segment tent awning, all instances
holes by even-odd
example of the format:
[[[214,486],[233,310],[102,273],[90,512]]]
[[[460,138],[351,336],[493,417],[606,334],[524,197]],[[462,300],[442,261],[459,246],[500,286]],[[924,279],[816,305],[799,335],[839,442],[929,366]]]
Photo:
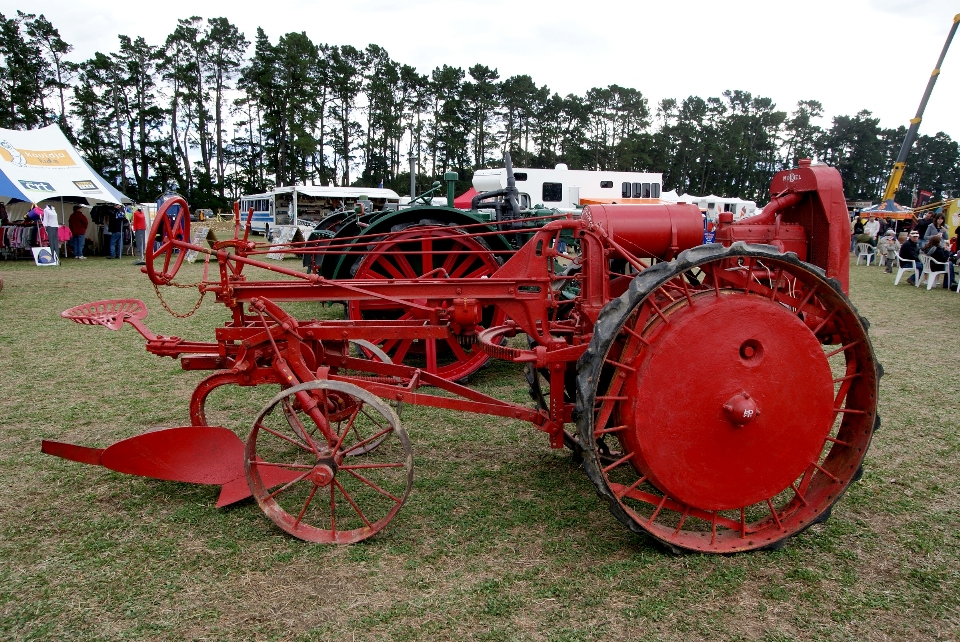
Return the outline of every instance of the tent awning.
[[[474,187],[470,187],[467,191],[454,199],[454,207],[459,209],[468,210],[470,209],[473,197],[479,193]]]
[[[53,125],[40,129],[22,131],[18,130],[0,129],[0,196],[9,202],[14,199],[26,202],[38,202],[61,198],[82,199],[86,202],[132,202],[93,170],[71,144],[58,126]]]
[[[286,186],[277,188],[271,193],[276,194],[292,193],[295,189],[296,193],[316,197],[339,198],[355,198],[366,197],[372,199],[385,199],[395,201],[399,200],[399,196],[393,189],[364,187],[314,186],[299,186]]]

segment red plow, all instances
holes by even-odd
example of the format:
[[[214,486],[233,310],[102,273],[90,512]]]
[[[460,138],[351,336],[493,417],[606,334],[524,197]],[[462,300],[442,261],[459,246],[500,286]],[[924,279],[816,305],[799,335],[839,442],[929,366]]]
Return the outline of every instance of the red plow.
[[[148,253],[145,271],[157,289],[172,285],[188,250],[198,252],[208,261],[198,291],[215,296],[232,315],[208,343],[156,335],[145,326],[146,306],[135,300],[94,302],[63,312],[65,319],[116,329],[128,323],[145,338],[148,352],[179,359],[186,370],[210,370],[189,399],[191,425],[146,433],[100,450],[45,440],[43,452],[136,475],[222,486],[218,506],[252,496],[271,520],[292,536],[321,543],[354,543],[380,532],[397,514],[413,487],[413,447],[395,409],[405,403],[528,421],[556,447],[572,449],[614,516],[631,530],[649,534],[672,549],[725,553],[772,547],[823,519],[856,478],[875,427],[879,373],[864,321],[846,298],[849,230],[839,174],[829,167],[806,164],[773,177],[771,203],[761,215],[735,223],[722,217],[716,244],[702,245],[702,215],[692,204],[587,206],[579,218],[559,218],[545,224],[504,261],[483,242],[484,231],[424,223],[384,234],[364,248],[353,279],[331,279],[264,262],[246,234],[206,247],[190,243],[188,204],[178,197],[163,204],[150,233],[160,241]],[[524,364],[534,404],[507,403],[410,363],[408,350],[423,345],[428,363],[438,345],[455,359],[495,358]],[[281,385],[281,390],[254,419],[245,442],[225,428],[208,425],[206,407],[209,394],[221,386]],[[341,321],[297,319],[282,306],[283,302],[339,302],[366,313]],[[459,251],[479,255],[477,274],[446,269]],[[290,252],[337,252],[323,245],[291,247]],[[244,270],[265,269],[273,279],[249,280]]]

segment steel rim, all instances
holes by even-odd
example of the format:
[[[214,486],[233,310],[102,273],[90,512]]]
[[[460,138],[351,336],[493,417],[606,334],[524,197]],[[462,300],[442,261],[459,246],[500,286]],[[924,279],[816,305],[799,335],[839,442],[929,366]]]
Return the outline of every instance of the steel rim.
[[[152,282],[159,285],[171,282],[185,259],[185,252],[174,247],[173,241],[190,242],[190,223],[189,206],[182,197],[177,196],[164,202],[155,216],[149,235],[145,250],[145,269]],[[172,224],[166,212],[175,204],[181,207]],[[154,243],[159,235],[159,246],[154,250]],[[158,261],[160,266],[158,271]]]
[[[251,492],[266,515],[285,532],[304,540],[319,543],[349,544],[369,538],[384,528],[394,517],[409,495],[413,480],[412,450],[407,436],[393,410],[371,393],[349,383],[325,380],[304,383],[283,391],[270,401],[257,418],[246,444],[245,469]],[[302,409],[304,395],[317,400],[322,416],[317,422]],[[337,417],[327,413],[326,395],[337,397],[337,406],[351,409]],[[377,444],[357,457],[358,452],[373,443]],[[300,399],[300,404],[291,403],[294,398]]]
[[[876,417],[877,368],[863,321],[836,286],[815,269],[800,262],[793,256],[741,246],[732,248],[703,248],[689,257],[642,275],[625,295],[601,315],[588,358],[589,367],[578,377],[581,443],[593,445],[585,451],[585,467],[602,495],[608,500],[612,512],[633,531],[645,531],[672,548],[710,552],[733,552],[775,546],[825,517],[857,473],[869,444]],[[797,325],[823,345],[822,357],[829,365],[828,373],[831,398],[822,438],[808,464],[778,490],[765,492],[740,506],[729,506],[700,494],[681,502],[663,480],[665,466],[642,451],[650,446],[637,425],[624,426],[622,422],[649,408],[631,408],[630,392],[624,386],[634,375],[630,368],[642,368],[648,353],[701,303],[720,297],[760,299],[796,315]],[[692,267],[699,267],[705,275],[701,286],[693,286],[681,275]],[[685,393],[680,403],[698,404],[698,396]]]
[[[359,262],[354,279],[417,279],[433,271],[437,278],[481,278],[492,275],[500,266],[491,251],[479,240],[454,229],[438,227],[413,227],[390,235],[379,242],[370,253]],[[395,339],[374,341],[394,362],[417,367],[448,380],[460,380],[476,372],[490,359],[469,336],[460,338],[452,335],[443,339]],[[388,301],[350,301],[347,307],[348,318],[386,321],[418,319],[417,311]],[[498,307],[491,305],[482,307],[482,322],[477,331],[502,324],[507,318]],[[440,301],[429,301],[429,305],[441,305]]]

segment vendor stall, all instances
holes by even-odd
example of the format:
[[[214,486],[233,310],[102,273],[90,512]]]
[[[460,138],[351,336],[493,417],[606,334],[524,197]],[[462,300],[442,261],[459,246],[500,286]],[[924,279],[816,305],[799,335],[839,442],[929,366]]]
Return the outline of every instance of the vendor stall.
[[[43,207],[51,205],[57,212],[62,233],[53,243],[59,243],[70,238],[67,222],[75,204],[84,205],[84,215],[93,223],[88,206],[105,203],[115,204],[132,202],[92,169],[55,124],[41,129],[23,131],[0,129],[0,203],[4,206],[7,216],[0,226],[0,258],[16,258],[32,256],[30,248],[42,243],[42,234],[33,223],[26,220],[26,214],[36,203]],[[98,236],[98,227],[91,223],[84,236],[96,246]]]

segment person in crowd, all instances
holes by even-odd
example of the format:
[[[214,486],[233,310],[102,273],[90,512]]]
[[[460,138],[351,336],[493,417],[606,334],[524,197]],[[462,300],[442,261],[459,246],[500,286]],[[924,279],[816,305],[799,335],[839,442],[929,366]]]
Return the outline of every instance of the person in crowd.
[[[896,227],[895,223],[892,218],[888,217],[884,220],[884,224],[882,227],[881,234],[885,234],[887,230],[894,230],[896,233]]]
[[[949,278],[943,280],[943,288],[948,289],[954,282],[954,265],[951,259],[950,253],[943,245],[943,237],[935,233],[924,246],[923,251],[935,261],[946,264],[948,272]]]
[[[896,255],[900,248],[900,244],[897,240],[894,230],[892,228],[887,230],[883,236],[879,241],[877,251],[879,255],[885,257],[885,272],[891,274]]]
[[[897,233],[905,232],[909,233],[915,227],[916,221],[915,217],[911,215],[897,221]]]
[[[945,217],[943,213],[938,213],[933,216],[932,222],[928,225],[924,234],[922,237],[924,243],[927,243],[933,236],[938,235],[943,239],[948,238],[948,231],[945,222]]]
[[[706,211],[707,231],[713,231],[716,227],[719,215],[719,210],[716,203],[709,203]]]
[[[859,235],[864,234],[864,225],[862,220],[859,215],[859,212],[855,210],[853,218],[851,220],[851,252],[854,252],[858,237]]]
[[[51,252],[55,259],[58,260],[59,242],[59,220],[57,211],[52,204],[48,204],[42,211],[42,223],[46,231]]]
[[[0,203],[0,225],[7,225],[9,222],[9,215],[6,209],[5,204]]]
[[[876,247],[877,245],[877,239],[874,238],[869,234],[865,232],[856,236],[855,241],[856,244],[867,244]]]
[[[927,227],[932,223],[933,219],[933,212],[927,212],[916,224],[913,229],[919,232],[920,238],[924,240],[925,236]]]
[[[107,259],[119,259],[122,255],[123,224],[126,220],[125,210],[121,205],[117,205],[111,214],[108,221],[108,230],[110,234],[110,253]]]
[[[901,266],[906,267],[905,263],[910,262],[919,271],[922,267],[919,262],[920,254],[919,237],[919,233],[914,230],[909,233],[907,241],[901,245],[899,254],[902,260]],[[915,279],[912,274],[908,279],[908,283],[915,284]]]
[[[68,220],[68,224],[72,235],[70,241],[75,259],[86,259],[83,253],[85,242],[85,236],[88,225],[88,221],[86,216],[82,210],[82,206],[78,205],[74,205],[72,213]]]
[[[855,240],[857,244],[865,243],[877,248],[877,236],[879,228],[879,223],[873,215],[870,215],[866,223],[861,223],[861,231],[857,235]]]
[[[134,265],[141,265],[145,264],[144,251],[145,247],[146,219],[143,210],[138,207],[133,214],[133,225],[135,246],[138,259]]]
[[[871,243],[875,248],[878,242],[878,238],[880,233],[880,222],[874,215],[870,215],[867,222],[864,226],[864,233],[869,235],[871,239]]]

